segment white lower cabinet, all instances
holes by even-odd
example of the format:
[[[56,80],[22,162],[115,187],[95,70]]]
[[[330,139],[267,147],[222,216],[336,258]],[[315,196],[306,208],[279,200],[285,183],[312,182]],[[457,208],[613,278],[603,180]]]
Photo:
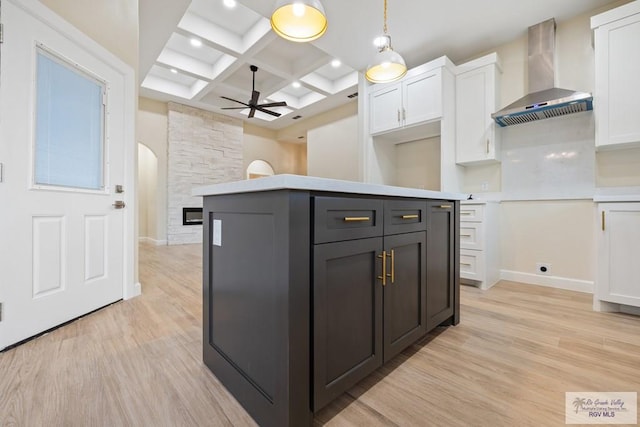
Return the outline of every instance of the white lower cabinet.
[[[460,214],[460,276],[463,283],[476,285],[483,289],[487,289],[494,285],[499,279],[499,204],[494,202],[467,201],[461,203]]]
[[[599,222],[598,235],[598,267],[595,294],[597,300],[631,306],[640,307],[640,202],[631,202],[627,203],[598,203]]]

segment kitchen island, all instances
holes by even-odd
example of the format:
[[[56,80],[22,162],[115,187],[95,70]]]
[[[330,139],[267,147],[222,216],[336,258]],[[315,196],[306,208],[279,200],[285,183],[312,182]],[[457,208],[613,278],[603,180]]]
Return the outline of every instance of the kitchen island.
[[[208,367],[261,426],[303,426],[312,424],[313,414],[438,325],[456,325],[459,321],[459,218],[461,194],[447,193],[291,175],[277,175],[272,177],[195,188],[193,195],[203,196],[203,360]]]

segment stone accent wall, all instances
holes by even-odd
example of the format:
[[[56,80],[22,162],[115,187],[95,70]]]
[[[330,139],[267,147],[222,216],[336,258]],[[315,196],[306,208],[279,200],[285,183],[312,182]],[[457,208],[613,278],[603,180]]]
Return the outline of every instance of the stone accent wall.
[[[243,164],[243,126],[241,120],[171,102],[168,105],[168,225],[167,234],[168,244],[202,243],[202,225],[182,226],[182,207],[202,207],[202,197],[191,197],[192,188],[208,184],[229,182],[244,179]]]

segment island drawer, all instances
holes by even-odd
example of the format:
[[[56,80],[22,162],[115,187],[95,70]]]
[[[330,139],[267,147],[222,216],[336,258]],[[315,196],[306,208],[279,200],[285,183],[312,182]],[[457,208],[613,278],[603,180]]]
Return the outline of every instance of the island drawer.
[[[426,222],[426,217],[427,203],[424,201],[408,200],[389,200],[385,201],[384,222],[384,231],[386,235],[412,232],[419,231],[424,231],[427,229]]]
[[[315,196],[314,201],[314,244],[381,236],[383,232],[383,201],[370,199],[342,197],[325,197]]]

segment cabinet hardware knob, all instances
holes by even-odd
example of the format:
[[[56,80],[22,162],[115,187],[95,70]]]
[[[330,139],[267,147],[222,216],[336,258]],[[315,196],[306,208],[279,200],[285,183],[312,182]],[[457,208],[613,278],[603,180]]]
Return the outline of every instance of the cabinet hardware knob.
[[[344,217],[344,221],[347,222],[358,222],[369,221],[370,219],[370,217]]]
[[[411,214],[407,215],[402,215],[401,218],[404,219],[414,219],[419,218],[419,215],[417,214]]]
[[[451,205],[440,205],[439,208],[444,209],[449,209],[453,206]]]
[[[386,286],[386,276],[387,278],[386,270],[386,251],[383,251],[382,254],[377,256],[377,257],[382,259],[382,276],[377,276],[377,278],[381,280],[383,286]]]

